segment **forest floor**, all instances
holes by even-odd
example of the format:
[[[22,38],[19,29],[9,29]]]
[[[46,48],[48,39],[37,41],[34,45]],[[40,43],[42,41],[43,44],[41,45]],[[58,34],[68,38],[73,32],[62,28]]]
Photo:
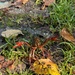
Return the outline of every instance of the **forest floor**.
[[[58,68],[60,75],[71,75],[75,75],[75,24],[75,10],[74,5],[75,7],[75,1],[71,0],[62,0],[60,1],[58,0],[53,4],[49,6],[42,10],[42,8],[41,10],[43,4],[36,4],[36,1],[34,0],[30,0],[25,4],[23,5],[19,8],[14,6],[10,6],[8,10],[6,9],[1,9],[0,12],[1,19],[0,20],[0,75],[37,75],[36,71],[34,70],[33,70],[32,66],[36,60],[42,59],[46,59],[49,58],[53,63],[57,64]],[[22,36],[21,33],[17,33],[18,36],[10,38],[4,37],[2,36],[2,32],[9,30],[20,30],[23,34]],[[43,58],[42,50],[44,53],[44,49],[46,49],[45,55]],[[17,45],[18,45],[18,48],[15,48],[13,47]],[[35,54],[33,58],[33,51],[36,50],[34,53]],[[5,35],[9,34],[9,32],[8,31]],[[42,48],[39,46],[44,45]],[[37,49],[32,48],[34,47],[37,47]],[[29,55],[31,55],[31,58],[29,58]],[[11,31],[12,33],[13,35],[13,31]],[[24,43],[26,43],[25,45],[24,47]],[[55,75],[53,74],[51,73],[51,75]],[[15,43],[18,42],[17,44]],[[31,64],[30,62],[31,59]],[[59,75],[59,74],[55,74],[58,75]],[[47,51],[47,55],[46,53]],[[34,58],[35,56],[35,60]],[[19,47],[20,46],[22,47]],[[38,64],[37,65],[38,67]]]

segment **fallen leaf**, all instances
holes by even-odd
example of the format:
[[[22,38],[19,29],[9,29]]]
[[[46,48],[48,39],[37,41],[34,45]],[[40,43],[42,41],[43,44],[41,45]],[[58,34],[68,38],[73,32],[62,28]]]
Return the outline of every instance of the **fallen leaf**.
[[[4,56],[1,56],[0,54],[0,70],[2,68],[2,64],[3,64],[5,60]]]
[[[8,67],[8,69],[12,72],[16,72],[21,73],[19,72],[25,71],[26,67],[26,64],[22,62],[18,59],[19,60],[15,60],[13,64]]]
[[[5,61],[2,65],[2,68],[6,68],[13,64],[13,60],[7,60],[9,61]]]
[[[0,63],[0,68],[1,70],[2,66]]]
[[[42,74],[47,75],[45,74],[56,75],[60,75],[59,71],[58,70],[58,66],[53,62],[49,59],[40,59],[36,61],[33,63],[33,71],[38,74]]]
[[[5,60],[4,56],[0,56],[0,63]]]
[[[16,72],[19,72],[22,71],[20,72],[25,71],[26,67],[27,66],[23,63],[18,64],[15,68]]]
[[[54,1],[56,0],[43,0],[44,3],[42,9],[45,9],[45,7],[50,5],[56,2]]]
[[[13,64],[8,67],[10,70],[14,70],[16,66]]]
[[[2,36],[7,38],[12,37],[10,38],[14,37],[19,36],[17,35],[22,34],[23,35],[22,31],[17,29],[9,29],[7,30],[2,32],[1,34]]]
[[[12,4],[13,3],[6,1],[8,2],[0,2],[0,9],[7,8],[11,6]]]
[[[69,31],[65,28],[63,28],[60,33],[60,34],[64,39],[73,43],[74,45],[75,43],[75,38],[73,37],[74,36],[69,33],[71,32],[67,32]]]

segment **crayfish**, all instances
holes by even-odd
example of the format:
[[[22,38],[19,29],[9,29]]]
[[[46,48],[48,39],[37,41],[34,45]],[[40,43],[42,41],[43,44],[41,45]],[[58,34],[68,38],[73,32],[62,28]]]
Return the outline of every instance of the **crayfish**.
[[[39,38],[37,37],[34,38],[34,45],[31,45],[27,42],[22,41],[18,42],[16,42],[16,45],[12,48],[16,48],[21,46],[24,45],[28,46],[30,49],[29,58],[30,63],[32,58],[33,59],[36,60],[35,53],[35,52],[37,49],[41,50],[43,57],[48,57],[46,55],[47,55],[49,55],[47,51],[44,46],[49,42],[47,41],[56,41],[57,39],[57,37],[55,35],[54,37],[50,37],[46,39],[43,43],[41,43]],[[45,52],[46,54],[45,56]]]

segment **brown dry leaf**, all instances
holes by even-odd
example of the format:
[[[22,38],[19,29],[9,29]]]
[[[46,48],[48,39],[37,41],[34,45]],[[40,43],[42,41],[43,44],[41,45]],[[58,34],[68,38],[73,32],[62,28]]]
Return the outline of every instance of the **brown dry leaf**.
[[[42,9],[45,9],[45,7],[51,5],[53,3],[55,3],[55,0],[43,0],[44,3]]]
[[[0,63],[0,68],[1,70],[2,66]]]
[[[5,60],[4,56],[0,56],[0,62],[4,61]]]
[[[58,66],[53,62],[49,59],[39,59],[39,60],[34,62],[33,67],[33,71],[35,71],[35,73],[43,75],[41,74],[46,75],[48,74],[49,75],[49,74],[52,75],[60,75],[59,71],[58,70]]]
[[[13,60],[7,60],[9,61],[5,61],[2,65],[2,68],[6,68],[13,64]]]
[[[61,36],[68,41],[73,42],[71,43],[75,44],[75,38],[68,32],[66,28],[63,28],[60,33]]]
[[[8,67],[10,70],[14,70],[15,68],[14,62],[13,64]]]
[[[18,59],[19,60],[15,60],[13,64],[8,67],[8,69],[12,72],[19,72],[17,73],[24,71],[26,68],[26,64],[22,62]]]

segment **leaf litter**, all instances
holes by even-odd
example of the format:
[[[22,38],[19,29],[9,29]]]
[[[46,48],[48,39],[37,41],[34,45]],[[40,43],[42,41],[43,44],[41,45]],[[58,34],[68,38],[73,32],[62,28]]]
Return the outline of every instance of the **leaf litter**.
[[[0,73],[3,75],[3,71],[6,72],[6,69],[10,70],[11,73],[18,72],[16,73],[20,73],[20,71],[25,71],[26,67],[25,63],[21,62],[18,58],[18,60],[9,60],[4,57],[5,56],[0,55]],[[4,72],[4,74],[5,74],[5,73]]]
[[[10,7],[12,4],[13,3],[6,1],[8,2],[0,2],[0,9],[2,9]]]
[[[7,29],[7,30],[2,32],[1,35],[6,38],[12,37],[11,38],[18,36],[20,34],[24,35],[23,34],[22,31],[17,29]]]
[[[5,59],[5,57],[4,56],[0,56],[0,60],[1,58],[0,63],[0,69],[9,67],[9,66],[13,64],[14,61],[13,60],[9,60]]]
[[[46,75],[48,74],[53,75],[60,75],[59,71],[58,70],[58,66],[53,62],[51,60],[47,58],[48,59],[40,59],[34,62],[33,65],[32,69],[36,72],[34,73]]]
[[[60,73],[58,72],[57,68],[58,69],[57,65],[49,59],[38,59],[38,60],[40,63],[42,62],[46,64],[45,66],[43,65],[44,67],[46,66],[46,68],[48,68],[47,66],[49,64],[50,68],[49,68],[49,72],[51,75],[55,75],[56,74],[56,75],[60,75]],[[33,63],[33,67],[36,68],[37,71],[37,67],[36,66],[38,66],[38,64],[35,63],[35,62],[38,62],[36,61]],[[4,37],[6,37],[6,35],[7,35],[7,38],[9,38],[12,34],[11,35],[7,35],[8,34],[8,32],[6,32]],[[18,45],[18,46],[22,46],[23,45],[23,43],[19,42],[17,44],[16,46]],[[11,69],[14,69],[15,67],[13,64],[11,66],[9,66]],[[45,3],[44,6],[46,7],[46,6],[49,6],[50,4],[46,4],[46,0],[45,0]],[[56,40],[56,37],[53,38],[49,40]],[[39,48],[41,49],[41,45],[39,45]],[[45,44],[42,44],[42,48]],[[29,43],[27,43],[28,45],[31,46]],[[20,66],[21,69],[21,64],[17,66]],[[22,1],[22,0],[17,0],[17,1]],[[34,55],[33,52],[30,53]],[[53,67],[53,71],[52,69],[51,66]],[[24,4],[25,2],[22,2]],[[14,36],[17,36],[18,34]],[[44,43],[46,43],[47,40]],[[52,62],[52,64],[49,63]],[[44,68],[41,68],[41,70]],[[39,67],[42,66],[40,65]],[[32,50],[34,47],[32,46],[33,47]],[[34,66],[35,64],[36,66]],[[46,73],[48,73],[48,71]],[[13,33],[16,34],[16,33]],[[6,64],[7,62],[5,63]],[[46,61],[46,60],[48,60]],[[37,72],[35,71],[35,72]],[[25,1],[25,0],[24,1]],[[20,43],[21,43],[21,44]],[[44,60],[45,60],[45,61]],[[40,72],[40,71],[39,71]],[[52,73],[51,73],[52,72]],[[43,74],[43,73],[42,74]],[[53,73],[53,74],[52,74]]]
[[[75,37],[65,28],[63,28],[60,32],[60,34],[64,39],[73,43],[74,45],[75,43]]]

